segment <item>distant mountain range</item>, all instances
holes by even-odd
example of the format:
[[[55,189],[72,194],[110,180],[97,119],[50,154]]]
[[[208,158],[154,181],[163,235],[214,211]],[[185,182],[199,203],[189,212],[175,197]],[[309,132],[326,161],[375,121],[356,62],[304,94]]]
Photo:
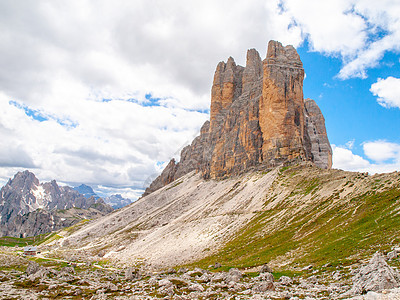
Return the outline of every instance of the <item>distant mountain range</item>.
[[[105,202],[115,209],[121,208],[133,202],[132,201],[132,200],[127,198],[123,198],[121,194],[115,194],[108,197],[103,198]],[[93,198],[98,199],[100,198],[89,185],[82,184],[78,186],[73,188],[75,190],[86,197],[86,198],[95,197]]]
[[[73,225],[83,219],[93,219],[111,212],[113,209],[110,205],[106,204],[103,199],[94,196],[86,197],[76,190],[67,186],[59,186],[55,180],[41,184],[34,174],[28,171],[16,173],[13,179],[9,179],[6,185],[0,190],[0,236],[14,236],[19,237],[32,236],[57,230],[67,226]]]

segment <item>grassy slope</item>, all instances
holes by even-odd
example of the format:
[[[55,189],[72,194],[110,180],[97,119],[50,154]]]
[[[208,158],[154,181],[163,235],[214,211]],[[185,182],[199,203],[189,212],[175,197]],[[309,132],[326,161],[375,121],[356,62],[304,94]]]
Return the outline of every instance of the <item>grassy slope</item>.
[[[328,263],[333,267],[338,264],[345,265],[370,257],[375,250],[388,251],[392,246],[400,244],[400,218],[399,214],[400,202],[399,175],[383,176],[377,178],[361,174],[337,171],[317,171],[313,168],[293,167],[281,169],[281,174],[274,184],[275,188],[268,193],[265,204],[266,209],[262,211],[233,239],[228,242],[222,250],[194,264],[204,267],[217,261],[227,268],[232,267],[244,268],[257,266],[270,261],[277,271],[292,272],[310,264],[318,268]],[[344,191],[353,191],[349,195],[341,196]],[[397,183],[392,177],[397,177]]]
[[[55,240],[62,238],[58,233],[63,232],[71,233],[77,230],[90,220],[84,219],[79,222],[71,226],[52,233],[42,234],[37,236],[24,238],[8,237],[0,237],[0,246],[15,247],[13,246],[23,247],[29,245],[36,245],[47,244]]]

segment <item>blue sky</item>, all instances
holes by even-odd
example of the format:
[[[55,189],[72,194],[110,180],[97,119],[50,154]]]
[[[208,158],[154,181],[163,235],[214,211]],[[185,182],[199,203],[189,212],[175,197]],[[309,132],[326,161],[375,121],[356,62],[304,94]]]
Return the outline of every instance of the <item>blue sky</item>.
[[[380,65],[375,68],[368,70],[368,77],[364,79],[360,78],[355,78],[343,80],[336,77],[339,72],[342,64],[339,58],[323,56],[319,53],[309,51],[305,45],[297,49],[301,57],[307,76],[304,82],[304,96],[315,99],[323,112],[326,120],[326,124],[331,142],[337,145],[343,145],[351,140],[355,140],[355,145],[372,140],[385,139],[393,142],[400,143],[400,112],[399,108],[386,108],[381,106],[377,101],[377,96],[374,96],[370,90],[372,84],[376,83],[379,78],[386,78],[390,76],[400,78],[399,56],[392,53],[386,55],[382,60]]]
[[[366,78],[341,79],[338,75],[343,64],[340,58],[332,56],[327,56],[317,52],[311,51],[307,41],[297,49],[301,57],[306,73],[306,78],[304,82],[304,97],[315,99],[320,107],[326,119],[326,127],[331,144],[346,149],[372,163],[376,162],[365,154],[363,144],[370,142],[380,142],[391,143],[395,146],[400,144],[400,107],[385,107],[378,103],[378,95],[374,95],[370,87],[378,81],[390,77],[400,78],[399,55],[391,52],[385,54],[377,66],[366,71]],[[336,164],[336,167],[352,170],[363,170],[375,172],[382,170],[371,167],[364,168],[362,165],[354,167]],[[379,162],[393,164],[398,158],[394,152],[394,157]],[[398,170],[398,164],[396,167],[391,167],[387,170]]]
[[[180,150],[198,135],[200,127],[209,117],[210,94],[214,71],[219,62],[233,56],[237,64],[244,65],[247,49],[254,48],[265,58],[268,41],[272,39],[296,46],[305,67],[304,95],[317,101],[325,117],[328,134],[334,153],[334,167],[351,171],[386,172],[400,169],[400,137],[398,131],[400,119],[400,4],[398,0],[250,0],[246,1],[210,0],[194,1],[174,0],[117,0],[23,1],[4,0],[0,2],[0,112],[0,185],[4,183],[18,171],[29,169],[42,181],[52,180],[71,185],[87,184],[103,195],[119,193],[128,198],[136,199],[172,156],[179,160]]]

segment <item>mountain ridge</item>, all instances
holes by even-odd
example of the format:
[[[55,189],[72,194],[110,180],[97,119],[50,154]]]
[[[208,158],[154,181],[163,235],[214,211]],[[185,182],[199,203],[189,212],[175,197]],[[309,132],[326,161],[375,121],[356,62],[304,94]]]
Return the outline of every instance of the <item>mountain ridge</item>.
[[[25,170],[26,171],[16,173],[13,178],[8,180],[7,184],[0,189],[0,221],[1,227],[0,234],[14,236],[32,236],[57,230],[67,226],[70,226],[80,219],[73,219],[80,214],[73,214],[67,217],[64,213],[59,213],[58,210],[68,210],[76,208],[86,210],[86,214],[81,214],[84,217],[96,217],[112,211],[112,208],[105,203],[101,198],[97,199],[93,197],[87,198],[72,188],[67,186],[59,186],[55,180],[49,182],[41,183],[32,172]]]

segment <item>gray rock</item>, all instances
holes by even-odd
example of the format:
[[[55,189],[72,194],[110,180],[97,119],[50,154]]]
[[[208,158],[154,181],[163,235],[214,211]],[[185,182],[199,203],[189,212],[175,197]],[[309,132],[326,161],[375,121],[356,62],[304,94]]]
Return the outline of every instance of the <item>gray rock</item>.
[[[180,268],[178,271],[178,273],[184,273],[188,272],[188,269],[186,268]]]
[[[171,281],[167,279],[163,279],[159,281],[158,284],[161,287],[167,287],[167,288],[172,286],[173,285]]]
[[[72,274],[75,274],[75,271],[73,267],[63,267],[61,270],[61,272]]]
[[[256,293],[262,292],[271,291],[275,290],[274,283],[271,281],[265,281],[267,282],[262,282],[254,284],[252,291]]]
[[[282,285],[289,286],[293,284],[293,280],[290,277],[286,276],[281,276],[279,279],[279,281]]]
[[[40,266],[39,264],[33,261],[29,261],[26,271],[27,276],[29,276],[33,274],[34,274],[39,271],[41,267]]]
[[[398,257],[398,253],[396,249],[395,249],[387,254],[387,258],[389,261],[397,258]]]
[[[304,267],[300,270],[304,271],[311,270],[313,269],[313,266],[311,265],[309,265]]]
[[[211,282],[216,283],[218,283],[224,281],[226,277],[226,274],[222,272],[218,272],[214,274],[213,275],[211,279]]]
[[[166,274],[175,274],[176,272],[177,271],[173,268],[169,268],[166,272]]]
[[[206,283],[210,281],[212,277],[212,275],[207,273],[204,273],[203,275],[197,278],[197,281],[202,283]]]
[[[325,125],[325,120],[318,106],[314,100],[310,99],[304,99],[305,113],[305,128],[308,134],[310,141],[309,145],[308,150],[313,158],[313,162],[320,168],[328,168],[332,163],[332,151],[327,135]]]
[[[353,280],[353,285],[348,294],[361,294],[370,291],[382,291],[380,290],[395,288],[400,286],[400,275],[398,271],[389,266],[386,262],[383,255],[379,252],[376,252],[371,259],[368,264],[361,267],[356,271]]]
[[[191,284],[188,288],[189,291],[203,292],[205,290],[203,286],[199,284]]]
[[[262,265],[262,266],[260,270],[260,273],[265,273],[269,272],[267,273],[272,273],[272,271],[270,267],[266,264]]]
[[[131,267],[130,267],[126,269],[125,272],[125,280],[130,280],[134,279],[134,269]]]
[[[231,268],[226,276],[225,281],[228,282],[240,282],[241,278],[242,280],[243,275],[238,269],[234,268]]]
[[[263,281],[269,281],[273,282],[274,281],[274,277],[272,273],[267,272],[265,273],[260,273],[259,276],[255,277],[256,280]]]
[[[318,279],[317,276],[314,275],[307,278],[307,280],[308,282],[314,284],[318,283]]]

